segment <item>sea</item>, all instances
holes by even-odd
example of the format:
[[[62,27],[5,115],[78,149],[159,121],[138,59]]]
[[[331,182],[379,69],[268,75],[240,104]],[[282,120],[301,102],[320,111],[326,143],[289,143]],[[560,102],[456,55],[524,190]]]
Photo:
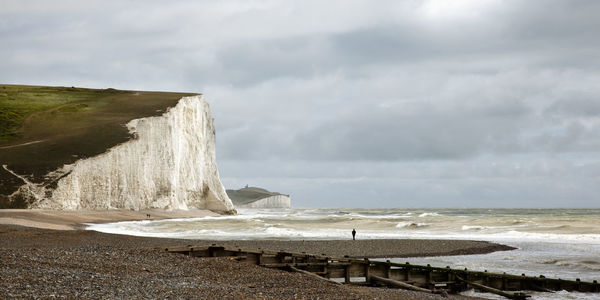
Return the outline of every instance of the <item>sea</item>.
[[[489,241],[516,247],[517,250],[496,252],[488,254],[413,258],[387,258],[396,262],[458,268],[533,276],[543,275],[549,278],[589,281],[600,280],[600,209],[361,209],[333,208],[305,209],[295,208],[291,209],[239,209],[237,216],[228,216],[110,223],[106,224],[89,224],[88,229],[102,232],[140,236],[194,239],[228,240],[235,239],[247,240],[260,239],[295,240],[350,239],[352,228],[357,230],[357,239],[456,239]],[[600,299],[600,294],[569,293],[564,291],[555,293],[533,293],[532,299]],[[504,299],[491,294],[468,291],[465,295],[478,296],[493,299]]]

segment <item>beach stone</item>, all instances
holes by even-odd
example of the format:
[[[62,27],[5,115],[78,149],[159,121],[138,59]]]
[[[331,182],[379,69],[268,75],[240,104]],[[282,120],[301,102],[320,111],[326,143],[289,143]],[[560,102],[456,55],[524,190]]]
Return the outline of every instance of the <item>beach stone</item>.
[[[199,298],[204,299],[407,299],[442,299],[441,296],[393,289],[351,286],[335,286],[303,274],[264,268],[225,258],[199,258],[165,252],[163,247],[202,242],[197,241],[134,237],[79,231],[53,231],[0,224],[0,299],[25,298],[33,299],[41,298],[130,299],[154,299],[158,298],[179,299]],[[23,234],[41,233],[34,239],[23,239]],[[292,244],[279,249],[291,249],[296,245]],[[466,299],[451,294],[450,299]],[[278,248],[286,243],[277,243]],[[36,245],[33,251],[32,243]]]

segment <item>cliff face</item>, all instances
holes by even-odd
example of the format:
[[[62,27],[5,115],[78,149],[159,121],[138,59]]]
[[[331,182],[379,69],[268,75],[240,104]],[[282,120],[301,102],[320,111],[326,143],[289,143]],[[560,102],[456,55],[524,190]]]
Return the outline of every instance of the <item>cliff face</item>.
[[[287,195],[275,195],[271,196],[257,200],[256,201],[244,204],[236,204],[235,206],[239,208],[291,208],[291,198]]]
[[[238,190],[227,190],[228,195],[235,207],[240,208],[291,208],[291,200],[290,196],[274,192],[270,192],[264,189],[256,187],[246,187]]]
[[[170,108],[163,116],[134,119],[127,124],[128,129],[134,134],[135,138],[112,148],[105,153],[67,165],[50,175],[58,178],[54,189],[41,191],[29,182],[21,188],[21,192],[29,192],[34,199],[31,203],[31,208],[68,209],[104,209],[113,208],[134,209],[155,208],[178,209],[196,208],[228,213],[234,212],[234,208],[220,181],[215,158],[215,129],[208,104],[199,95],[182,98],[175,107]]]

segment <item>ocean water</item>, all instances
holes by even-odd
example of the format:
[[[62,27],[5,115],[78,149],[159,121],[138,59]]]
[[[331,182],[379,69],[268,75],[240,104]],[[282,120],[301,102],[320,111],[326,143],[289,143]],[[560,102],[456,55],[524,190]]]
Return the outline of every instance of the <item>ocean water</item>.
[[[230,216],[148,221],[124,222],[105,224],[90,224],[88,229],[102,232],[144,236],[198,239],[350,239],[352,229],[356,227],[358,239],[396,238],[401,239],[461,239],[489,241],[517,247],[517,250],[478,255],[390,259],[399,262],[410,262],[414,264],[430,264],[434,266],[461,268],[535,276],[542,275],[553,278],[572,279],[579,278],[584,281],[600,280],[600,209],[275,209],[241,209],[238,216]],[[534,294],[534,299],[600,299],[600,294],[585,294],[560,292],[555,294],[541,293]],[[494,298],[487,294],[478,294],[471,291],[471,294]]]

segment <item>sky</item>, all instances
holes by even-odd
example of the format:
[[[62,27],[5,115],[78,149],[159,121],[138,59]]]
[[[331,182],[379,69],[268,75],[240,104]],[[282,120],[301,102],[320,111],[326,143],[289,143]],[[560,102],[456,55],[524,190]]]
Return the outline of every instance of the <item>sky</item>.
[[[0,1],[0,83],[172,91],[200,92],[210,104],[217,130],[217,158],[221,179],[227,189],[236,189],[248,184],[291,195],[293,207],[452,208],[535,207],[600,207],[600,17],[600,0],[547,0],[299,1],[98,1]]]

